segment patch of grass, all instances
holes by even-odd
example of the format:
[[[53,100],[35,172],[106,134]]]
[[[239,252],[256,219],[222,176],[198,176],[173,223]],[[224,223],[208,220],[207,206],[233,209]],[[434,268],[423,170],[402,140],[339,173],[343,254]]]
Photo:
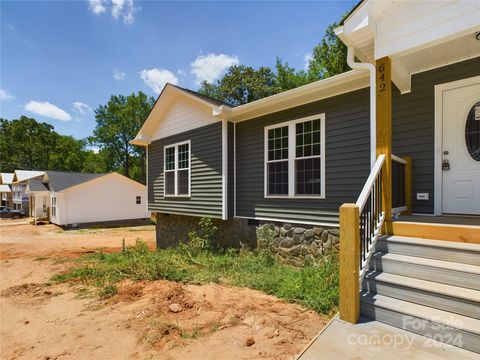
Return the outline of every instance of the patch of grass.
[[[99,295],[102,298],[108,298],[113,296],[117,294],[118,293],[118,289],[116,285],[114,284],[107,284],[100,288]]]
[[[39,256],[35,258],[34,261],[43,261],[48,259],[48,257],[44,256]]]
[[[135,246],[127,247],[119,253],[100,253],[90,254],[82,258],[81,262],[66,273],[55,276],[54,281],[66,281],[73,280],[102,287],[101,293],[112,296],[115,292],[113,287],[116,282],[126,279],[139,280],[154,280],[163,279],[185,283],[203,284],[212,282],[228,285],[234,285],[256,289],[289,301],[301,304],[320,313],[331,314],[338,307],[338,260],[334,257],[315,264],[308,264],[303,267],[295,267],[281,263],[267,250],[224,250],[198,249],[191,251],[185,247],[154,251],[150,251],[146,243],[138,240]]]

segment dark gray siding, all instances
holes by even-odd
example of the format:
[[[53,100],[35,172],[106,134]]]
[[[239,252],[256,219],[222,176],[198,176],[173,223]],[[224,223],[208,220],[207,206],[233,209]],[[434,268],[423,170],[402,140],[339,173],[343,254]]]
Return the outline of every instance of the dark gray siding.
[[[370,160],[369,99],[369,89],[365,88],[360,90],[239,123],[236,126],[237,192],[236,196],[237,216],[252,218],[270,218],[300,223],[304,222],[315,223],[338,223],[338,209],[341,204],[347,202],[355,202],[369,174]],[[325,112],[326,123],[326,199],[272,199],[264,198],[264,127],[270,125],[313,115]]]
[[[392,150],[394,154],[399,156],[408,155],[412,157],[413,176],[412,191],[412,206],[413,212],[422,213],[434,213],[434,109],[435,105],[434,92],[435,85],[480,75],[480,57],[418,74],[412,76],[412,91],[408,94],[401,95],[398,90],[394,87],[392,103],[393,118],[392,123]],[[417,201],[416,192],[427,192],[431,195],[428,201]]]
[[[228,121],[228,128],[227,126],[228,136],[228,144],[227,148],[228,154],[228,181],[227,179],[228,189],[227,203],[228,209],[228,218],[232,218],[234,215],[234,178],[235,172],[234,174],[235,169],[234,158],[234,141],[235,143],[234,135],[235,137],[234,130],[234,124]]]
[[[151,142],[148,151],[148,194],[149,210],[166,213],[196,216],[222,217],[222,125],[220,121],[214,124],[195,129]],[[164,146],[191,139],[191,198],[167,198],[163,197],[164,185],[163,175],[164,159],[163,150]]]

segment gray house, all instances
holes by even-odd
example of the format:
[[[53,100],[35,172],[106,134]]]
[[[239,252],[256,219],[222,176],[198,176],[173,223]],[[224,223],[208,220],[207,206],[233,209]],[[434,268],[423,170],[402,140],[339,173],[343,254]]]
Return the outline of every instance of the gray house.
[[[480,353],[479,287],[480,261],[480,76],[480,5],[476,2],[406,2],[365,0],[360,3],[335,32],[348,47],[348,63],[353,70],[244,105],[235,107],[170,84],[166,85],[132,144],[146,147],[148,160],[148,208],[157,215],[157,245],[164,248],[184,239],[202,216],[214,217],[219,227],[219,240],[228,246],[254,240],[256,228],[266,226],[272,228],[277,254],[289,261],[319,258],[334,251],[340,251],[340,318],[356,324],[361,313],[365,317],[449,342],[438,329],[445,329],[462,338],[462,343],[451,344]],[[413,328],[401,320],[406,316],[422,321],[423,328]]]

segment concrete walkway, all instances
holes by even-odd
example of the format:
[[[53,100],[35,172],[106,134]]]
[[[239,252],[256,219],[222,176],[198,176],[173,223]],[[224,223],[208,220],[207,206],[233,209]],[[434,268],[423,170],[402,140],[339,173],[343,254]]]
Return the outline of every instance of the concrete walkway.
[[[480,355],[443,343],[375,321],[361,322],[354,325],[335,318],[311,343],[296,360],[317,360],[324,359],[333,360],[337,359],[354,360],[374,359],[383,360],[403,360],[407,359],[437,360],[444,359],[455,360],[459,359],[466,360],[480,359]]]

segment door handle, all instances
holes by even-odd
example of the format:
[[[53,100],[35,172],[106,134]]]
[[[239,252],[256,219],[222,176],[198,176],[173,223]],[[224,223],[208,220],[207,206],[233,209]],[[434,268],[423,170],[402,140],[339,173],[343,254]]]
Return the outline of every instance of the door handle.
[[[442,165],[442,170],[445,171],[449,171],[450,169],[450,164],[448,159],[444,159]]]

